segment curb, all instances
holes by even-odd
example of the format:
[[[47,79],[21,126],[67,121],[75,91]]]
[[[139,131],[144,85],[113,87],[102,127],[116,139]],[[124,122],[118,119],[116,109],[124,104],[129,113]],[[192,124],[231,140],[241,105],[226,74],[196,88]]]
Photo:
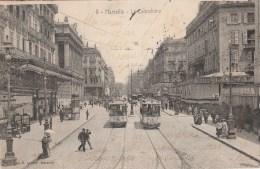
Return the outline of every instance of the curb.
[[[78,127],[77,127],[71,132],[67,135],[65,136],[59,141],[50,147],[50,150],[53,150],[54,149],[59,145],[67,138],[73,134],[74,132],[83,126],[93,118],[95,117],[95,114],[85,122]],[[26,164],[30,164],[36,162],[38,159],[38,157],[35,158]],[[21,168],[22,169],[26,169],[30,167],[30,165],[27,165]]]
[[[192,123],[192,127],[209,136],[216,140],[217,140],[229,147],[237,151],[242,154],[243,154],[248,157],[260,163],[260,159],[257,158],[239,149],[234,146],[230,145],[232,144],[227,143],[224,141],[208,133],[197,127],[193,124]]]

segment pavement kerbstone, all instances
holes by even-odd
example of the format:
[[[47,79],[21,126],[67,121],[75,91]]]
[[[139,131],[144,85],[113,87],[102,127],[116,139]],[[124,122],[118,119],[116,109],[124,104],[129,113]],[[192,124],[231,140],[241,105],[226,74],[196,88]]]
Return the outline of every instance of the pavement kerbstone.
[[[243,145],[242,146],[243,142],[248,142],[250,141],[240,141],[240,139],[243,139],[238,137],[235,139],[231,139],[233,140],[223,138],[219,138],[215,135],[215,131],[213,135],[212,132],[213,131],[206,131],[205,129],[198,125],[194,124],[192,124],[192,127],[200,131],[216,140],[217,140],[226,145],[239,152],[256,161],[260,163],[259,147],[260,146],[254,143],[248,143],[247,145]],[[211,130],[216,128],[213,127],[208,125],[206,126],[212,129]],[[235,146],[234,142],[237,142],[238,144],[236,145]],[[251,150],[256,150],[256,152],[255,152]],[[239,142],[241,146],[238,146],[239,144]],[[249,145],[250,147],[250,148],[248,147]],[[257,154],[258,152],[258,156]]]

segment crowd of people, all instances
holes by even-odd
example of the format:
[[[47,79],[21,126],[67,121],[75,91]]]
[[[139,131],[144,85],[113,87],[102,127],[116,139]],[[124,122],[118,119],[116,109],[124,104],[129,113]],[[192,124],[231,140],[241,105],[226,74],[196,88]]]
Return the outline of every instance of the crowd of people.
[[[193,115],[194,121],[194,123],[200,125],[203,121],[208,124],[208,118],[211,117],[214,124],[216,124],[217,131],[217,135],[219,136],[226,137],[227,135],[228,128],[227,127],[227,121],[229,117],[229,113],[230,109],[229,105],[223,102],[221,105],[215,104],[189,104],[184,102],[178,101],[174,102],[170,100],[168,104],[170,109],[174,110],[177,115],[179,112],[186,113],[189,115]],[[259,132],[260,124],[260,109],[256,109],[252,110],[252,109],[249,105],[241,106],[243,105],[239,105],[237,106],[232,106],[232,112],[234,119],[237,132],[241,132],[242,129],[249,132],[254,131],[255,133]],[[222,132],[220,134],[220,127],[221,125],[221,130]],[[168,108],[165,105],[164,108]]]

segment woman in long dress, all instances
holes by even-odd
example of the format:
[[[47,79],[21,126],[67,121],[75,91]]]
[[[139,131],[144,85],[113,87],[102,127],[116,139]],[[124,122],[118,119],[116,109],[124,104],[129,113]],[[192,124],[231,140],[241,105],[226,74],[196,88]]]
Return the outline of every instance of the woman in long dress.
[[[222,137],[227,137],[228,133],[228,128],[227,123],[225,119],[222,119]]]

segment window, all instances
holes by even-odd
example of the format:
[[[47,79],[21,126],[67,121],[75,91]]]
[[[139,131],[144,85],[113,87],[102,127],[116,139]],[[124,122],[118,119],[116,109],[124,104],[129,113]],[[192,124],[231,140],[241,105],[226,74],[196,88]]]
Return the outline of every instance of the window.
[[[27,20],[26,19],[26,15],[24,10],[23,9],[22,16],[23,21]]]
[[[16,6],[16,17],[19,18],[20,16],[20,10],[19,6]]]
[[[10,5],[9,8],[9,12],[13,14],[13,5]]]
[[[29,42],[29,53],[32,54],[32,42]]]
[[[231,39],[231,44],[239,44],[239,31],[237,30],[233,30],[229,33],[231,34],[230,41]]]
[[[41,24],[40,26],[40,33],[44,32],[43,31],[43,28]]]
[[[231,16],[231,22],[234,23],[238,23],[238,14],[233,14],[229,15]]]
[[[231,60],[232,64],[232,68],[237,68],[238,66],[238,60],[239,56],[238,53],[239,55],[238,50],[235,50],[233,51],[232,52]]]
[[[16,37],[17,37],[17,48],[20,49],[20,35],[18,33]]]
[[[251,13],[244,13],[244,23],[249,23],[250,24],[255,22],[255,15],[252,11]]]
[[[241,23],[241,13],[230,13],[232,14],[227,14],[227,24],[236,24]]]
[[[22,50],[25,51],[26,49],[26,42],[24,38],[23,39],[23,46]]]
[[[48,53],[48,61],[52,63],[52,60],[51,53]]]
[[[38,57],[39,57],[39,49],[37,45],[35,45],[35,56]]]

